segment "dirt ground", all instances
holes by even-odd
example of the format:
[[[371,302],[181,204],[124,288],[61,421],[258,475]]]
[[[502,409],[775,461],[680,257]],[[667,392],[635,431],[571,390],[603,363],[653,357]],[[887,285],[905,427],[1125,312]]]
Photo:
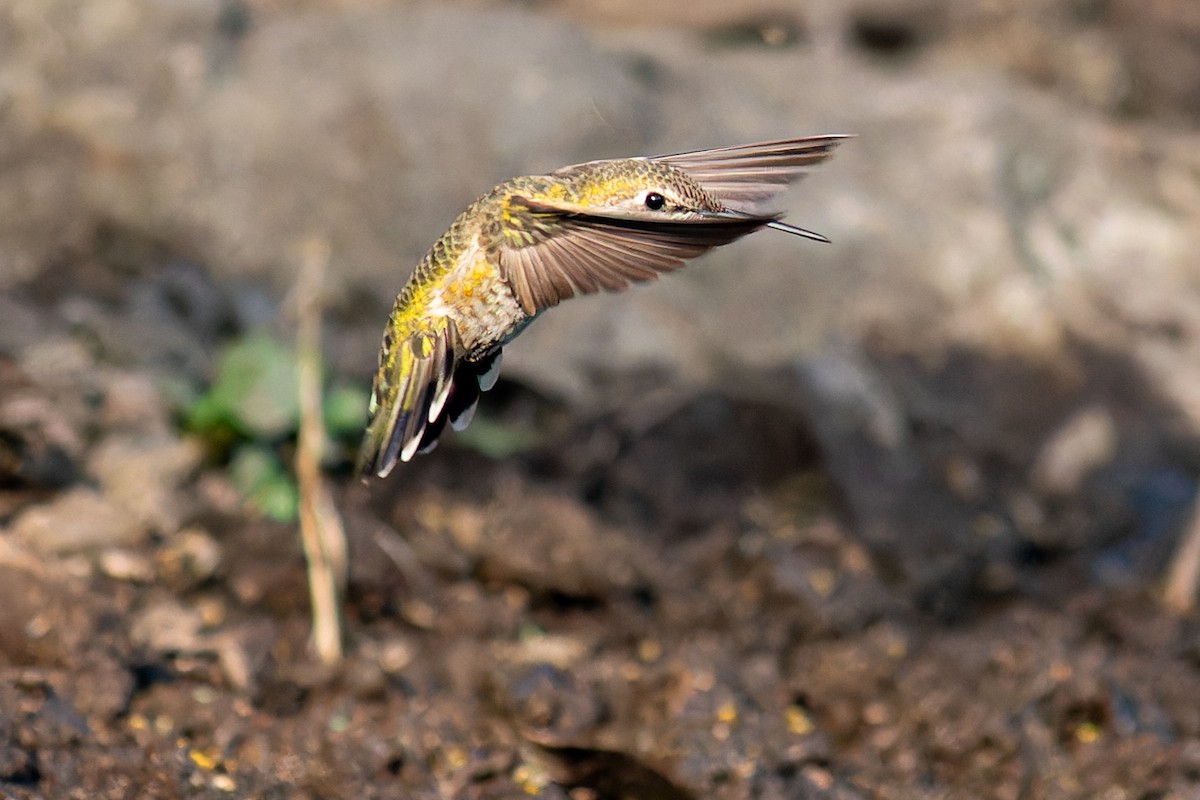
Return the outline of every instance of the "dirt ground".
[[[1200,441],[1128,356],[1078,342],[1069,369],[956,351],[934,364],[883,340],[863,348],[894,404],[885,409],[903,445],[887,451],[794,373],[740,367],[710,386],[687,385],[641,367],[595,378],[605,397],[575,407],[508,374],[486,398],[473,428],[383,480],[363,485],[350,474],[355,433],[338,435],[325,468],[350,543],[344,662],[326,668],[312,655],[305,564],[295,522],[272,520],[238,491],[232,432],[197,433],[186,411],[213,378],[221,349],[266,326],[286,342],[292,330],[278,286],[219,280],[183,237],[35,208],[53,241],[0,296],[0,797],[10,798],[444,798],[950,800],[1200,800],[1200,616],[1167,612],[1159,598],[1164,570],[1191,510],[1200,469]],[[1139,109],[1059,73],[1087,72],[1076,59],[1031,46],[1012,55],[1017,71],[1115,114],[1156,113],[1161,105],[1192,125],[1194,82],[1160,79]],[[990,25],[950,13],[909,16],[877,2],[855,30],[891,58],[942,34],[963,52],[1000,47]],[[347,293],[330,302],[324,346],[335,381],[365,382],[387,303]],[[56,136],[33,136],[19,153],[0,142],[0,168],[75,155],[68,115]],[[278,13],[322,3],[229,3],[222,36],[255,30],[235,12]],[[295,430],[286,426],[256,443],[285,465],[295,456]],[[639,7],[610,2],[606,26],[639,17]],[[1105,4],[1073,3],[1070,11],[1091,26]],[[1153,321],[1144,327],[1165,342],[1182,339],[1178,329]],[[121,157],[97,148],[86,158],[117,170]],[[1158,6],[1191,20],[1189,5]]]
[[[939,603],[897,567],[910,544],[864,547],[821,450],[803,413],[720,394],[664,393],[637,412],[581,417],[513,383],[501,382],[483,415],[504,427],[537,426],[544,439],[514,455],[495,459],[453,441],[403,469],[402,479],[362,486],[349,475],[349,446],[331,470],[353,550],[346,614],[349,657],[336,669],[321,668],[311,654],[304,564],[295,526],[263,519],[241,500],[220,460],[179,455],[180,435],[141,452],[140,492],[168,473],[180,533],[34,556],[13,542],[72,536],[86,514],[104,515],[82,498],[92,485],[53,441],[57,425],[97,441],[145,441],[179,426],[159,395],[101,357],[51,390],[4,362],[5,396],[41,425],[6,430],[2,452],[17,468],[6,481],[2,514],[9,521],[0,579],[0,788],[13,798],[194,797],[949,798],[1195,798],[1200,787],[1200,624],[1165,613],[1154,597],[1162,560],[1129,554],[1146,536],[1125,530],[1098,546],[1034,547],[966,560],[965,572],[936,585]],[[61,309],[77,288],[96,293],[113,278],[111,262],[90,254],[59,273],[68,280],[30,286],[19,296],[25,308]],[[150,263],[104,299],[114,320],[172,272]],[[48,310],[31,318],[52,339],[60,315]],[[1175,487],[1177,508],[1191,489]],[[930,447],[939,433],[917,433]]]

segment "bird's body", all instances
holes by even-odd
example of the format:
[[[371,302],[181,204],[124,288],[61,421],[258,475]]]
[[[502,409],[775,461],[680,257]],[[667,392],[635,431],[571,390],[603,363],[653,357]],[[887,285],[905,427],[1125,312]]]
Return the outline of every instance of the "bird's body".
[[[383,341],[370,406],[371,417],[358,463],[361,472],[385,477],[395,464],[433,446],[447,422],[459,430],[468,423],[480,393],[493,384],[501,349],[543,310],[577,294],[619,290],[682,266],[684,261],[767,225],[821,240],[819,236],[783,223],[760,207],[810,166],[824,160],[845,136],[820,136],[656,157],[598,161],[567,167],[548,175],[517,177],[493,188],[461,213],[421,261],[394,303]]]

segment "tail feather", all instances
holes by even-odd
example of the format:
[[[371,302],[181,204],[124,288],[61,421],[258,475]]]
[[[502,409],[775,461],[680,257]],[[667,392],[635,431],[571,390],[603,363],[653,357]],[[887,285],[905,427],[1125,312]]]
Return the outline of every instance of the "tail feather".
[[[456,430],[463,430],[471,420],[481,392],[494,384],[500,356],[499,349],[478,360],[465,360],[458,357],[461,347],[454,324],[447,320],[444,327],[431,334],[417,334],[403,341],[394,350],[385,346],[381,356],[372,399],[371,418],[359,453],[358,472],[364,476],[386,477],[399,462],[409,461],[417,454],[432,451],[448,423]]]
[[[370,405],[371,418],[359,453],[358,470],[363,475],[386,476],[398,462],[410,460],[420,447],[431,420],[439,415],[447,400],[459,349],[457,330],[451,322],[443,318],[440,325],[430,330],[418,332],[398,341],[386,338],[381,352]]]
[[[447,424],[456,431],[465,430],[473,417],[481,392],[490,389],[495,382],[499,364],[499,350],[482,360],[476,361],[460,360],[447,384],[443,400],[435,410],[432,405],[429,412],[429,421],[422,434],[416,453],[423,454],[433,450]]]

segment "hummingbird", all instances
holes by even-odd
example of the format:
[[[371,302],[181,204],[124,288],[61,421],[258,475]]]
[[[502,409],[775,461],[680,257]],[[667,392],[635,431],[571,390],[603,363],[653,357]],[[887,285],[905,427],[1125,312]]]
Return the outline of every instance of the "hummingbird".
[[[820,135],[656,156],[589,161],[546,174],[511,178],[475,200],[431,247],[395,300],[383,337],[368,410],[370,417],[358,459],[359,474],[386,477],[396,465],[433,448],[447,424],[459,431],[469,424],[481,393],[495,385],[503,347],[544,311],[576,295],[620,290],[682,267],[684,262],[764,227],[827,243],[820,234],[786,223],[765,204],[812,167],[828,158],[847,135]]]

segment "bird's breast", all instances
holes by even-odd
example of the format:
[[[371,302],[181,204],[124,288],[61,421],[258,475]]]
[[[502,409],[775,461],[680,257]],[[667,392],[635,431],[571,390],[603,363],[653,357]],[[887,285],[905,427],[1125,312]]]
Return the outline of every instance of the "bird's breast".
[[[529,319],[502,276],[495,254],[489,254],[476,240],[458,256],[455,267],[450,270],[435,300],[435,306],[455,322],[461,340],[468,354],[477,353],[481,355],[511,338]]]

